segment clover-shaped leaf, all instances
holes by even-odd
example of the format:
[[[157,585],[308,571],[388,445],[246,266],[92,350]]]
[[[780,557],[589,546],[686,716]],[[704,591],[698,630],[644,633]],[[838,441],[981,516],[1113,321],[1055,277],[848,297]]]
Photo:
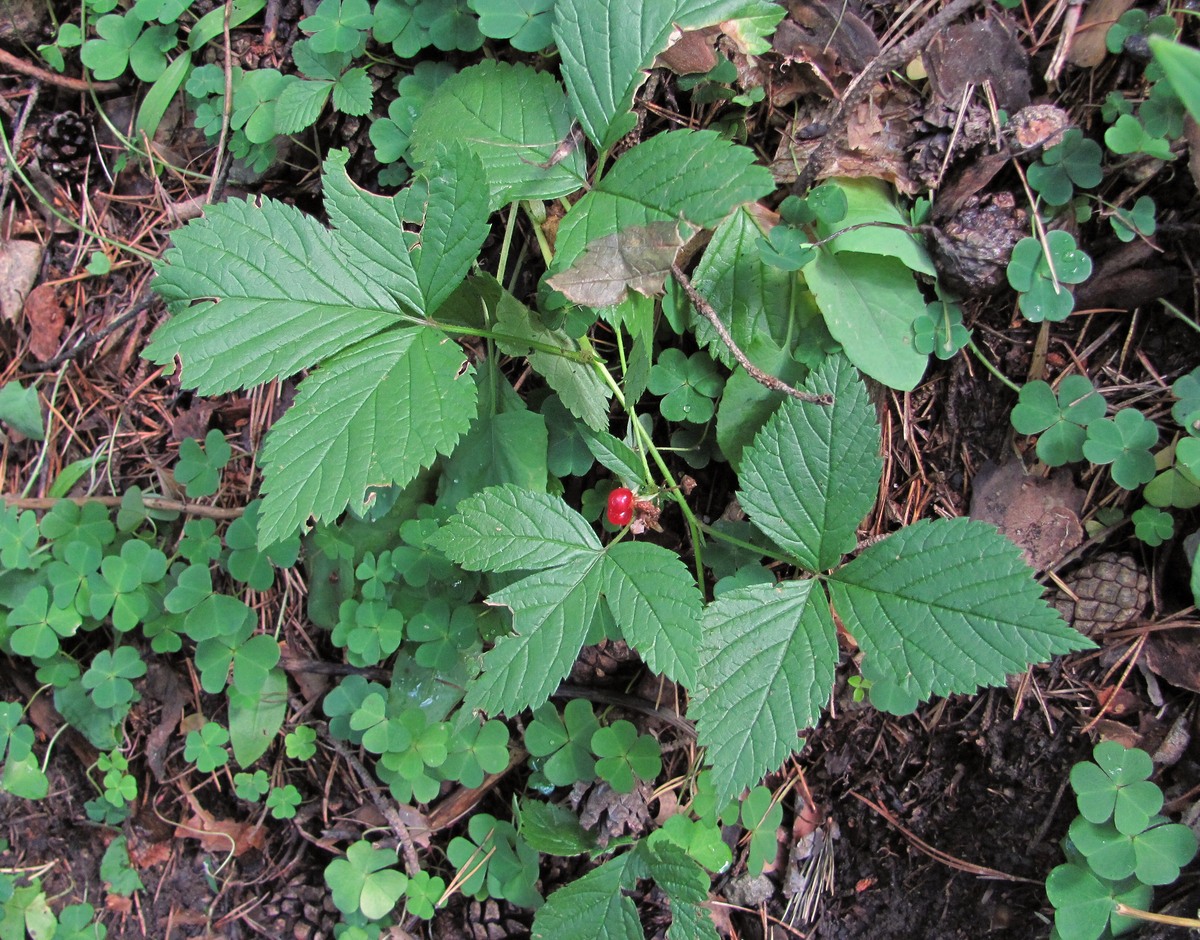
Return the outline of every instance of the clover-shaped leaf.
[[[934,353],[939,359],[948,360],[970,342],[970,333],[963,324],[963,314],[961,308],[956,304],[936,302],[928,304],[925,310],[914,321],[914,348],[919,352],[926,354]]]
[[[652,393],[663,396],[660,406],[660,414],[669,421],[687,421],[697,424],[704,424],[711,418],[715,410],[714,399],[720,395],[724,382],[709,355],[701,351],[688,356],[679,349],[673,347],[664,350],[651,370],[648,387]]]
[[[273,818],[278,819],[292,819],[296,814],[296,808],[301,804],[301,795],[294,785],[289,784],[282,787],[273,787],[267,797],[266,806],[270,811]]]
[[[203,449],[195,439],[188,438],[181,442],[178,461],[174,471],[176,481],[184,485],[187,496],[194,499],[215,494],[219,488],[220,472],[231,458],[232,451],[223,434],[215,428],[207,433]]]
[[[843,188],[834,183],[827,183],[813,189],[808,195],[806,200],[808,208],[812,211],[818,221],[826,226],[834,225],[846,217],[849,207],[846,192]]]
[[[202,773],[209,773],[229,762],[229,753],[224,746],[229,743],[230,737],[228,730],[220,724],[209,721],[198,729],[189,732],[186,739],[184,755],[185,760],[192,761]]]
[[[363,41],[363,31],[371,29],[374,20],[368,0],[322,0],[312,15],[301,20],[300,29],[311,36],[309,41],[312,49],[317,53],[356,52]]]
[[[565,707],[561,716],[552,703],[546,703],[534,711],[534,719],[526,729],[525,746],[534,758],[545,758],[541,771],[551,783],[557,786],[570,786],[577,782],[593,780],[595,776],[595,762],[590,749],[590,742],[599,725],[590,703],[583,699],[572,699]]]
[[[554,0],[474,0],[473,7],[479,16],[478,28],[488,38],[508,40],[513,47],[524,52],[537,52],[553,43],[552,31]]]
[[[1122,242],[1132,242],[1137,236],[1148,237],[1154,234],[1156,227],[1155,213],[1156,209],[1153,199],[1147,196],[1141,196],[1130,210],[1116,209],[1110,219],[1114,232]]]
[[[682,815],[673,815],[647,838],[647,843],[652,846],[662,841],[669,841],[681,848],[698,863],[713,873],[723,872],[732,862],[732,852],[721,838],[721,828],[716,823],[694,820]]]
[[[60,638],[72,636],[83,621],[74,607],[64,609],[53,606],[47,588],[39,584],[31,588],[19,604],[7,614],[7,625],[12,631],[8,641],[12,651],[21,656],[40,659],[49,659],[58,651]]]
[[[97,573],[103,557],[101,548],[87,541],[77,540],[68,543],[61,559],[51,562],[45,569],[47,582],[53,588],[53,605],[63,610],[73,607],[79,612],[86,613],[90,605],[86,589],[89,578]]]
[[[127,704],[134,700],[136,694],[131,681],[146,675],[146,666],[135,648],[128,646],[120,646],[114,651],[101,651],[94,657],[90,667],[82,676],[82,684],[90,693],[92,699],[98,708],[110,708]]]
[[[373,35],[378,42],[391,45],[397,57],[403,59],[411,59],[432,42],[428,29],[421,25],[416,19],[416,7],[421,0],[378,0],[375,7]]]
[[[351,728],[352,717],[370,695],[379,695],[382,701],[386,702],[387,689],[378,683],[370,682],[361,675],[353,675],[345,678],[325,697],[322,708],[329,721],[330,734],[341,740],[348,740],[357,745],[362,743],[362,730]],[[386,717],[384,708],[379,715]]]
[[[759,255],[763,262],[784,271],[798,271],[816,257],[816,251],[809,243],[809,239],[804,232],[789,225],[776,225],[767,234],[757,240]]]
[[[1146,752],[1136,748],[1127,749],[1117,742],[1108,741],[1098,744],[1093,752],[1095,762],[1081,761],[1072,768],[1070,779],[1081,815],[1090,822],[1101,824],[1120,818],[1116,824],[1120,831],[1132,833],[1144,829],[1148,821],[1162,807],[1162,794],[1158,787],[1148,780],[1153,771],[1153,764]]]
[[[765,864],[774,860],[778,849],[778,828],[782,822],[783,808],[780,802],[775,800],[770,790],[765,787],[758,786],[751,789],[741,804],[741,825],[751,836],[747,866],[749,873],[753,876],[761,873]]]
[[[0,565],[7,569],[34,570],[49,559],[44,555],[34,555],[39,541],[39,530],[36,514],[30,510],[21,511],[14,507],[7,506],[0,510]]]
[[[1131,518],[1134,524],[1136,537],[1151,547],[1156,547],[1172,537],[1174,533],[1174,519],[1170,513],[1151,506],[1143,506],[1134,512]]]
[[[404,618],[402,613],[382,600],[360,601],[351,599],[343,602],[339,608],[339,620],[330,637],[334,643],[347,648],[351,662],[358,666],[374,666],[398,649],[404,637]]]
[[[238,797],[249,802],[256,802],[270,790],[269,778],[265,770],[259,769],[253,773],[241,772],[234,774],[235,793]]]
[[[441,581],[449,579],[454,571],[454,566],[442,553],[426,544],[426,540],[438,530],[440,523],[436,518],[425,517],[406,521],[401,525],[399,535],[405,544],[394,549],[392,553],[392,560],[406,582],[412,587],[423,588],[431,581]]]
[[[470,8],[468,0],[421,0],[416,5],[415,15],[418,23],[428,31],[429,38],[437,49],[447,52],[457,50],[471,53],[483,44],[483,35],[479,29],[477,20]]]
[[[487,813],[475,813],[468,824],[468,838],[458,837],[452,840],[447,848],[447,858],[457,867],[463,894],[480,899],[489,897],[506,899],[519,906],[538,907],[543,901],[535,886],[538,876],[538,855],[516,831],[511,823],[499,820]]]
[[[1117,412],[1112,419],[1100,419],[1089,424],[1083,448],[1084,457],[1096,464],[1111,464],[1112,479],[1122,488],[1131,490],[1152,480],[1156,472],[1154,460],[1150,450],[1158,441],[1157,426],[1134,408],[1124,408]]]
[[[405,890],[406,908],[410,914],[424,920],[430,920],[434,915],[435,909],[445,892],[446,884],[442,878],[430,875],[424,871],[419,871],[409,879]]]
[[[1168,884],[1176,880],[1182,866],[1192,859],[1196,850],[1196,838],[1186,826],[1170,823],[1162,816],[1152,816],[1148,828],[1129,833],[1121,832],[1111,823],[1098,825],[1082,817],[1076,818],[1069,830],[1070,842],[1087,858],[1088,864],[1098,876],[1116,881],[1135,875],[1142,883],[1152,885]]]
[[[1170,147],[1170,142],[1162,137],[1151,135],[1138,118],[1130,114],[1121,114],[1105,133],[1105,144],[1114,154],[1127,155],[1138,153],[1144,153],[1157,159],[1168,160],[1173,159]]]
[[[1056,394],[1049,384],[1039,380],[1027,384],[1020,390],[1018,403],[1013,410],[1010,418],[1014,429],[1023,434],[1041,434],[1036,449],[1038,457],[1049,466],[1054,467],[1082,459],[1087,426],[1104,416],[1106,408],[1105,401],[1086,377],[1072,374],[1063,379]]]
[[[107,508],[99,501],[88,501],[81,506],[69,500],[62,500],[46,513],[41,522],[41,533],[44,538],[55,542],[55,555],[61,557],[69,545],[77,541],[83,541],[103,549],[115,541],[116,531]]]
[[[1200,366],[1182,376],[1172,384],[1172,393],[1177,400],[1172,407],[1172,416],[1175,421],[1191,433],[1195,433],[1186,420],[1190,414],[1200,412]]]
[[[452,612],[449,603],[438,597],[426,603],[422,610],[406,625],[409,639],[419,644],[413,656],[421,666],[445,672],[451,671],[459,659],[461,652],[473,646],[479,639],[478,619],[485,611],[477,605],[466,605],[455,607]]]
[[[451,750],[439,771],[444,778],[457,781],[467,788],[473,789],[481,786],[485,774],[498,773],[508,768],[510,757],[508,748],[509,734],[507,726],[503,722],[493,719],[480,724],[472,722],[451,740]]]
[[[297,536],[291,536],[260,551],[257,541],[257,532],[261,500],[253,500],[246,508],[242,516],[234,521],[226,532],[225,541],[231,553],[226,562],[226,567],[231,577],[246,584],[254,590],[263,591],[268,589],[274,581],[274,566],[288,568],[294,565],[299,555],[300,541]]]
[[[391,867],[397,860],[395,852],[376,848],[364,839],[349,846],[345,857],[331,862],[324,872],[325,883],[330,887],[334,903],[345,915],[360,912],[369,920],[377,920],[392,911],[404,893],[408,883],[407,876]]]
[[[317,735],[315,729],[305,725],[300,725],[285,736],[285,750],[288,757],[297,760],[306,761],[312,758],[316,752],[316,739]]]
[[[1079,864],[1066,864],[1053,868],[1046,881],[1047,896],[1055,908],[1055,927],[1062,940],[1096,940],[1103,935],[1114,936],[1127,932],[1138,921],[1116,914],[1118,902],[1137,909],[1145,909],[1152,898],[1152,888],[1133,879],[1114,882],[1099,877],[1087,867]]]
[[[1046,149],[1040,162],[1033,164],[1028,171],[1028,180],[1031,186],[1051,206],[1065,205],[1073,195],[1075,186],[1089,188],[1098,185],[1102,179],[1101,160],[1103,151],[1096,142],[1083,136],[1082,131],[1076,128],[1070,128],[1064,132],[1062,139],[1059,143]]]
[[[1074,307],[1074,298],[1065,286],[1080,283],[1091,275],[1092,265],[1090,257],[1078,248],[1073,237],[1065,231],[1056,230],[1046,233],[1045,250],[1041,241],[1031,237],[1022,238],[1014,248],[1006,272],[1010,285],[1021,293],[1019,307],[1026,318],[1034,322],[1064,320]]]
[[[661,749],[656,739],[650,735],[639,735],[635,726],[631,722],[621,719],[609,726],[598,729],[592,736],[591,749],[597,757],[596,772],[603,779],[618,793],[631,793],[636,785],[636,779],[653,780],[661,770]]]
[[[168,563],[164,553],[139,539],[132,539],[123,545],[119,555],[106,555],[101,562],[99,573],[89,576],[90,601],[89,610],[92,617],[100,619],[111,614],[113,627],[120,632],[128,632],[145,619],[152,609],[151,596],[144,587],[164,579]]]

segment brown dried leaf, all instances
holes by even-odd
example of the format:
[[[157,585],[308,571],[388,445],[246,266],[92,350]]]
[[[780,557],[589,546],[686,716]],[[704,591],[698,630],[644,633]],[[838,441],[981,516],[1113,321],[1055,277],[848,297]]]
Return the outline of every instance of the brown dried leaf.
[[[42,245],[36,241],[19,240],[5,241],[0,238],[0,319],[15,323],[21,312],[25,298],[34,284],[40,269],[44,251]]]
[[[51,359],[58,351],[65,322],[65,314],[58,299],[56,290],[51,284],[41,284],[32,290],[25,301],[24,310],[30,328],[30,351],[38,360],[45,361]]]
[[[719,59],[713,44],[720,31],[718,27],[710,27],[706,29],[686,31],[664,52],[657,58],[656,65],[663,66],[680,75],[707,73],[717,66]]]
[[[1069,473],[1059,472],[1047,479],[1027,475],[1018,460],[999,466],[986,464],[975,477],[970,510],[971,518],[992,523],[1022,550],[1028,563],[1042,571],[1082,542],[1083,532],[1078,516],[1085,495],[1072,481]]]
[[[595,308],[611,306],[625,298],[628,287],[649,297],[659,291],[683,242],[676,222],[656,221],[644,226],[636,226],[592,241],[568,269],[548,279],[547,283],[576,303]]]
[[[1134,5],[1134,0],[1092,0],[1087,5],[1073,35],[1071,48],[1066,60],[1073,65],[1085,68],[1097,67],[1107,55],[1106,36],[1109,29],[1123,14]]]
[[[988,19],[952,26],[935,38],[923,55],[933,93],[933,105],[955,113],[960,109],[965,88],[970,84],[978,86],[990,81],[999,106],[1015,111],[1029,104],[1031,82],[1028,57],[1011,24],[994,15]]]

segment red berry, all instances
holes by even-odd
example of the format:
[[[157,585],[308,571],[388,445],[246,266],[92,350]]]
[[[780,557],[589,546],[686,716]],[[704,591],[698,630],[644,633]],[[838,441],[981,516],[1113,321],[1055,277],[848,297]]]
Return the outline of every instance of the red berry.
[[[634,495],[631,490],[625,487],[620,487],[611,491],[608,498],[607,507],[607,518],[609,522],[618,527],[625,526],[631,522],[633,514]]]

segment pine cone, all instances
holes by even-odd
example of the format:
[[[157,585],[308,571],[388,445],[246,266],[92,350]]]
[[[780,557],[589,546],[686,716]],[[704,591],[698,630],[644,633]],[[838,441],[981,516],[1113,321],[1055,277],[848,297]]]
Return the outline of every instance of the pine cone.
[[[1113,630],[1135,621],[1142,613],[1148,601],[1149,579],[1131,555],[1117,553],[1103,553],[1080,567],[1067,580],[1067,584],[1079,599],[1078,603],[1061,594],[1053,604],[1075,628],[1085,635]]]
[[[282,940],[327,940],[334,936],[334,928],[341,918],[327,888],[311,881],[307,874],[303,873],[292,877],[286,885],[263,903],[254,919],[267,928],[272,935]]]
[[[65,111],[56,115],[40,129],[37,137],[36,154],[44,170],[53,177],[59,180],[81,176],[92,146],[92,130],[90,124],[73,111]]]

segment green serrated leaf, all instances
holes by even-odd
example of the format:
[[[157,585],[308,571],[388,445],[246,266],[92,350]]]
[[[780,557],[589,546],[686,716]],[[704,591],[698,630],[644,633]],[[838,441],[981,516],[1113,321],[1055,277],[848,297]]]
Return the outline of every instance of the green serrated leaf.
[[[586,156],[581,145],[571,140],[572,121],[563,89],[550,73],[537,71],[527,65],[489,61],[464,69],[442,84],[423,109],[412,131],[411,152],[420,163],[432,161],[438,147],[451,140],[461,140],[480,157],[487,177],[492,210],[521,199],[549,199],[567,195],[583,187],[587,173]]]
[[[490,488],[460,503],[456,516],[429,539],[429,544],[469,570],[518,571],[561,565],[596,557],[602,548],[592,527],[558,497],[506,485]]]
[[[491,715],[501,712],[511,714],[544,702],[570,670],[595,615],[603,585],[601,557],[533,574],[491,596],[488,603],[508,606],[513,612],[514,635],[498,639],[493,649],[484,656],[484,671],[468,690],[464,707]]]
[[[634,226],[645,226],[652,222],[685,222],[699,228],[714,227],[735,207],[769,193],[775,186],[767,168],[756,165],[753,152],[730,142],[711,131],[680,130],[655,135],[624,154],[592,190],[570,209],[559,226],[553,270],[562,271],[581,255],[588,243]]]
[[[864,652],[863,671],[867,678],[893,682],[922,698],[956,692],[969,693],[984,685],[1002,685],[1007,674],[1023,671],[1029,664],[1047,660],[1050,656],[1095,646],[1067,625],[1041,597],[1041,591],[1015,547],[989,525],[965,518],[918,522],[877,543],[830,577],[835,609]]]
[[[746,587],[725,594],[705,609],[698,684],[692,693],[689,715],[697,724],[697,736],[713,767],[713,780],[721,806],[777,766],[802,744],[796,732],[816,724],[831,689],[837,660],[836,630],[829,613],[828,600],[814,579]]]
[[[578,816],[565,807],[533,800],[525,800],[520,806],[520,832],[531,847],[540,852],[563,857],[579,855],[591,850],[596,844],[596,837],[580,824]]]
[[[429,329],[416,327],[388,332],[371,338],[328,361],[300,385],[293,408],[274,426],[262,449],[264,498],[258,534],[259,545],[269,545],[306,526],[309,515],[332,522],[348,505],[361,514],[365,509],[368,487],[407,484],[439,454],[448,454],[468,427],[475,408],[476,387],[468,375],[459,373],[464,361],[460,348]],[[372,441],[370,449],[355,442]]]
[[[634,902],[622,892],[631,856],[626,855],[609,861],[550,895],[535,916],[532,931],[533,940],[645,940]]]
[[[811,571],[823,571],[833,566],[855,546],[857,526],[875,502],[882,465],[878,455],[879,437],[874,411],[861,378],[843,356],[830,357],[806,382],[805,389],[815,394],[831,393],[835,400],[828,406],[806,403],[787,397],[750,446],[742,451],[739,501],[758,527]]]
[[[604,595],[615,620],[626,640],[635,647],[650,669],[688,687],[696,683],[700,638],[700,616],[702,600],[694,579],[676,553],[649,543],[622,542],[609,548],[604,571]]]

